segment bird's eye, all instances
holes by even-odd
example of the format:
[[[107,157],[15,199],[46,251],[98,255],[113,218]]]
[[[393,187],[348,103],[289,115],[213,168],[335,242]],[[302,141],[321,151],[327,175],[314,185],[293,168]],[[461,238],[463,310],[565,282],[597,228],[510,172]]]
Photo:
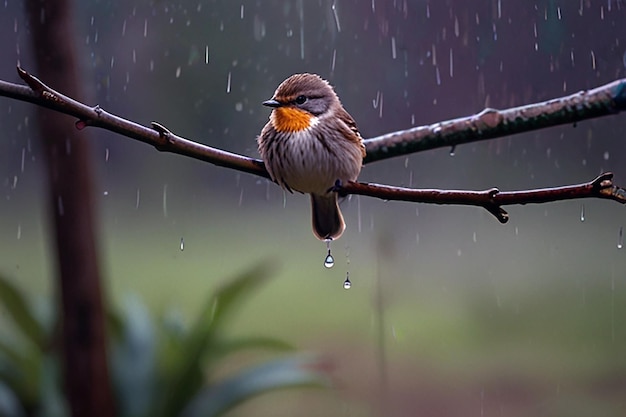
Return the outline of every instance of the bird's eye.
[[[307,101],[307,97],[303,95],[299,95],[295,100],[295,103],[299,105],[303,104]]]

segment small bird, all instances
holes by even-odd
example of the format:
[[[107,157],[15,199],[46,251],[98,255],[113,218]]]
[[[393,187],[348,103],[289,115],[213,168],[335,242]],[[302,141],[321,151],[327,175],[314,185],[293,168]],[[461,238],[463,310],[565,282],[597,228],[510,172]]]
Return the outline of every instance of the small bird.
[[[264,101],[263,105],[273,108],[268,122],[264,127],[258,139],[259,151],[272,180],[288,191],[295,191],[310,194],[313,232],[319,240],[337,240],[345,229],[345,223],[338,205],[338,196],[332,189],[338,181],[343,183],[356,180],[360,172],[365,154],[365,147],[361,136],[353,119],[343,107],[332,86],[317,74],[304,73],[292,75],[279,85],[271,99]]]

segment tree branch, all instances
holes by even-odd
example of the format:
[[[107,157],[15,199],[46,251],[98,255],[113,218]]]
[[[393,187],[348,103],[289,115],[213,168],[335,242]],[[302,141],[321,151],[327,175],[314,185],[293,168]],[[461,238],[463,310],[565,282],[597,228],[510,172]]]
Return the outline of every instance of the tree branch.
[[[369,163],[397,156],[443,147],[454,147],[458,145],[518,133],[615,114],[626,109],[626,79],[621,79],[594,89],[551,100],[505,110],[486,109],[475,115],[390,133],[365,140],[367,153],[363,163]],[[52,89],[18,66],[18,74],[27,83],[28,87],[0,81],[0,95],[36,104],[77,118],[76,127],[80,129],[90,126],[103,128],[154,146],[159,151],[175,153],[221,166],[264,177],[270,178],[263,161],[211,147],[177,136],[159,123],[152,122],[151,129],[110,113],[97,106],[90,107]],[[515,204],[540,203],[578,198],[603,198],[626,203],[626,190],[612,184],[612,173],[605,173],[589,183],[562,187],[510,192],[501,192],[495,188],[483,191],[468,191],[425,189],[418,190],[375,184],[353,183],[335,186],[335,190],[341,194],[357,194],[386,199],[438,204],[452,204],[482,206],[495,216],[502,223],[508,222],[508,214],[500,206]]]
[[[626,79],[621,79],[591,90],[578,92],[572,95],[543,102],[502,110],[488,108],[477,114],[470,116],[385,134],[365,141],[367,153],[363,163],[375,162],[379,160],[442,147],[454,147],[458,145],[565,124],[574,123],[585,120],[618,113],[626,109]]]
[[[91,107],[64,95],[54,90],[18,66],[18,74],[26,83],[28,87],[0,81],[0,95],[28,102],[60,112],[77,118],[76,128],[82,129],[88,126],[103,128],[151,145],[160,151],[178,154],[211,163],[215,165],[233,169],[267,178],[270,178],[262,161],[197,143],[174,134],[160,124],[153,122],[151,129],[105,111],[99,106]]]
[[[365,164],[407,154],[443,147],[455,147],[459,145],[514,134],[616,114],[626,109],[626,79],[621,79],[588,91],[583,91],[564,97],[505,110],[487,109],[475,115],[389,133],[365,140],[367,154],[364,160]],[[28,102],[79,118],[76,126],[80,129],[89,126],[99,127],[150,144],[160,151],[175,153],[221,166],[269,178],[262,161],[211,147],[177,136],[159,124],[153,122],[151,129],[110,113],[98,106],[90,107],[52,89],[18,66],[18,74],[27,83],[28,87],[0,80],[0,95]]]
[[[333,189],[341,195],[354,194],[368,196],[388,200],[436,204],[480,206],[484,208],[492,214],[502,223],[506,223],[509,219],[509,214],[500,206],[521,204],[542,203],[565,200],[587,198],[597,198],[613,200],[626,205],[626,189],[612,184],[613,173],[604,173],[587,183],[551,188],[502,192],[495,188],[488,189],[483,191],[469,191],[430,189],[414,189],[367,183],[350,182],[344,185],[337,183]]]

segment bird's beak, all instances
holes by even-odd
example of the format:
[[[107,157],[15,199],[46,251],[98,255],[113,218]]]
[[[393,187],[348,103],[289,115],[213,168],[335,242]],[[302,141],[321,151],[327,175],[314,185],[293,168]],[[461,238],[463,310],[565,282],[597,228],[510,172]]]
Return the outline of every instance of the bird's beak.
[[[274,99],[269,99],[271,100],[267,100],[262,103],[265,106],[276,108],[282,106],[282,103],[281,103]]]

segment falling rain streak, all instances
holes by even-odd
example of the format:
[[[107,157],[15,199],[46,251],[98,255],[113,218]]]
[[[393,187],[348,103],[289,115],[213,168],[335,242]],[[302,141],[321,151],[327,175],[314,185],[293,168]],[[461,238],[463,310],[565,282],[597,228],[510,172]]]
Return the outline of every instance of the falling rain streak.
[[[580,221],[583,222],[585,221],[585,207],[583,203],[581,206],[580,219]]]
[[[166,219],[167,217],[167,184],[165,184],[163,188],[163,196],[162,203],[163,215]]]
[[[335,22],[337,30],[337,32],[341,32],[341,26],[340,24],[336,6],[336,0],[335,0],[331,6],[331,8],[333,12]]]

